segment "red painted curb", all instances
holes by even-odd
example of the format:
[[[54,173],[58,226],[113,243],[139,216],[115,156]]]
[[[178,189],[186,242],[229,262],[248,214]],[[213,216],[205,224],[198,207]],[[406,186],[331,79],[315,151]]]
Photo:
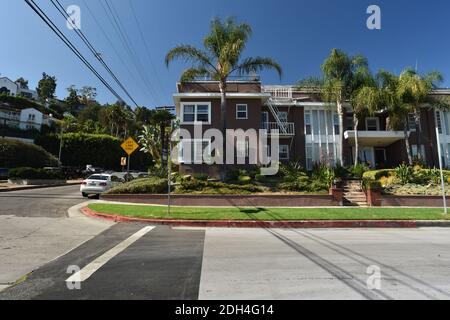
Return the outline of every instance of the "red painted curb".
[[[104,219],[116,222],[136,222],[160,225],[195,227],[209,227],[232,228],[418,228],[418,221],[394,220],[316,220],[294,221],[276,221],[234,220],[186,220],[164,219],[150,219],[134,218],[108,214],[97,212],[85,207],[80,210],[87,216]]]

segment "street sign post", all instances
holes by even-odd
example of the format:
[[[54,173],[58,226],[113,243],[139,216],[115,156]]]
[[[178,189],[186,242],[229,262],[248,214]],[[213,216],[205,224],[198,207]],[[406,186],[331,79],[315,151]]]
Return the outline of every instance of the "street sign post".
[[[128,155],[127,168],[127,172],[131,171],[130,170],[130,158],[133,153],[139,148],[139,144],[132,138],[130,137],[122,143],[121,147]]]

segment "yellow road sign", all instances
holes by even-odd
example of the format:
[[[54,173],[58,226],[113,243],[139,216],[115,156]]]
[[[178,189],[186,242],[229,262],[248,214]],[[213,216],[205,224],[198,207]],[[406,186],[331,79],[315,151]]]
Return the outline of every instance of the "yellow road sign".
[[[130,138],[123,142],[121,146],[124,151],[129,155],[130,155],[136,151],[139,147],[139,146],[135,141],[134,139],[130,137]]]

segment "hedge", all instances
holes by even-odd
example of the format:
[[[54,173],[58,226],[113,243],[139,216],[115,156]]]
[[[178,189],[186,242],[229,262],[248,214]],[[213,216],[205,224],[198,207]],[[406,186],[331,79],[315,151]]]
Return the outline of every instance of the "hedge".
[[[48,108],[37,102],[24,97],[8,95],[4,94],[0,94],[0,102],[6,103],[15,108],[20,110],[24,109],[33,108],[45,114],[52,113],[55,118],[63,118],[62,110],[58,111],[54,108],[60,109],[61,108],[55,105],[52,105]]]
[[[64,166],[82,167],[83,169],[87,165],[92,165],[96,167],[100,167],[106,170],[121,170],[120,159],[127,156],[120,146],[123,141],[117,138],[107,135],[75,133],[68,133],[63,135],[63,144],[61,160]],[[46,135],[36,138],[35,143],[55,155],[59,154],[60,135]],[[130,169],[135,170],[146,170],[153,164],[151,156],[137,150],[131,157],[130,165]]]
[[[49,167],[58,166],[58,159],[41,147],[31,144],[13,140],[0,138],[0,167],[5,168],[29,167],[36,168]]]
[[[107,194],[162,194],[168,192],[168,180],[154,177],[148,178],[134,180],[130,182],[122,184],[116,187],[109,190]]]
[[[382,178],[383,177],[388,177],[392,174],[390,173],[395,173],[395,169],[384,169],[380,170],[376,170],[368,171],[363,174],[363,180],[374,180],[376,181]]]
[[[49,180],[62,180],[64,179],[61,174],[57,172],[49,171],[43,169],[39,169],[27,167],[22,167],[24,168],[19,168],[11,169],[9,172],[9,178],[12,179],[28,179]]]

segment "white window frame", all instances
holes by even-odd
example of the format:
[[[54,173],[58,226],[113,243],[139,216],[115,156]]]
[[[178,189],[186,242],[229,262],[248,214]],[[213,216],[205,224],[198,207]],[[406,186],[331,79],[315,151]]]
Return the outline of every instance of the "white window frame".
[[[202,143],[202,147],[203,149],[203,142],[207,142],[208,144],[208,153],[212,158],[211,151],[211,140],[207,139],[181,139],[179,143],[179,163],[182,164],[194,165],[197,164],[206,164],[208,159],[204,159],[203,154],[204,150],[202,149],[202,163],[196,163],[196,158],[198,143],[200,142]],[[190,162],[189,162],[184,159],[184,155],[183,148],[184,143],[189,143],[194,146],[193,149],[195,150],[191,150],[191,157]]]
[[[289,160],[290,158],[290,150],[289,145],[279,145],[279,160]],[[281,157],[282,151],[282,147],[285,148],[286,148],[286,152],[282,152],[288,155],[287,156],[286,158]]]
[[[374,131],[380,131],[380,119],[377,117],[367,117],[365,120],[366,127],[366,131],[372,131],[374,130],[369,130],[369,128],[368,121],[371,120],[375,120],[376,122],[376,130]]]
[[[239,120],[247,120],[248,118],[248,105],[246,104],[236,104],[236,119]],[[241,117],[240,118],[239,113],[242,113],[245,112],[245,117]],[[239,110],[239,107],[245,107],[245,111]]]
[[[197,124],[210,125],[211,123],[211,102],[181,102],[180,107],[180,116],[181,124]],[[198,106],[201,105],[207,105],[208,107],[208,122],[197,121],[198,111]],[[194,121],[184,121],[184,110],[185,106],[194,106]]]

